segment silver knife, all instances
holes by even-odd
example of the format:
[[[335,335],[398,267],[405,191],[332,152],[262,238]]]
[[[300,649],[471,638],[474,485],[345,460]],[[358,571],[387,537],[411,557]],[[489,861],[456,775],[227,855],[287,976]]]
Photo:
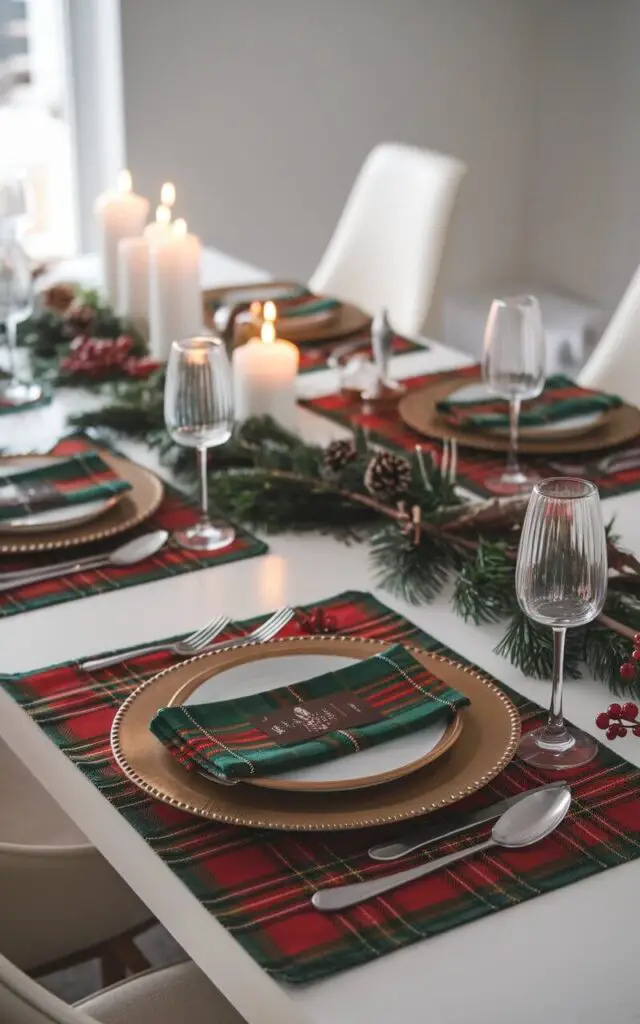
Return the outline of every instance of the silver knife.
[[[488,807],[464,814],[450,815],[419,826],[408,833],[401,840],[386,844],[375,845],[369,849],[368,856],[377,861],[392,861],[430,844],[456,835],[478,825],[495,820],[511,807],[530,794],[533,790],[526,790],[518,794],[499,801]],[[558,780],[537,788],[541,790],[555,789],[566,785],[565,781]]]

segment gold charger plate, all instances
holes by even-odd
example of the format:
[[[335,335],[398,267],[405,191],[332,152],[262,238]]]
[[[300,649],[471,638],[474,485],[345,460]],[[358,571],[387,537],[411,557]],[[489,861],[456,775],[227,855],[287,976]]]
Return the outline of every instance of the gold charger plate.
[[[452,425],[438,413],[436,405],[464,384],[469,382],[468,378],[453,375],[411,392],[404,396],[398,406],[400,418],[415,431],[426,436],[443,440],[456,440],[460,445],[485,451],[507,452],[509,447],[508,435],[500,436],[494,433],[474,432],[461,429]],[[604,413],[601,424],[579,434],[558,436],[553,439],[544,440],[521,434],[518,447],[522,453],[558,455],[614,448],[640,435],[640,410],[626,403]]]
[[[286,792],[341,792],[384,784],[407,775],[427,765],[446,753],[459,738],[463,723],[461,715],[457,712],[447,724],[441,737],[429,751],[416,758],[405,760],[403,764],[366,775],[352,776],[347,780],[329,781],[295,780],[278,776],[243,780],[245,784]],[[180,706],[202,685],[202,671],[196,663],[193,668],[193,676],[181,685],[168,702],[168,706]],[[244,663],[263,660],[274,656],[291,656],[296,653],[289,644],[274,651],[267,645],[257,644],[245,651]],[[217,660],[206,678],[207,682],[229,667]],[[339,763],[343,767],[352,767],[354,771],[357,758],[342,758]],[[385,743],[375,748],[378,752],[388,748]],[[331,654],[325,643],[322,650],[323,655]],[[340,654],[344,655],[344,643],[340,648]],[[207,773],[203,771],[202,775],[207,780]],[[413,737],[419,737],[418,733],[412,733]]]
[[[31,532],[27,535],[13,536],[3,534],[0,538],[0,554],[32,553],[62,549],[98,542],[131,529],[152,515],[160,505],[164,491],[162,481],[149,470],[133,462],[100,449],[100,455],[119,477],[131,483],[131,490],[122,495],[114,505],[102,513],[98,518],[83,522],[78,522],[64,529],[58,528]],[[42,463],[43,456],[15,456],[0,459],[0,465],[5,466],[9,464],[26,465],[30,462]]]
[[[377,787],[329,793],[285,792],[245,785],[221,786],[181,767],[149,730],[149,721],[160,708],[166,706],[179,688],[188,681],[202,682],[216,670],[244,663],[251,648],[230,648],[216,654],[202,655],[162,672],[138,688],[118,710],[112,727],[111,744],[118,765],[137,786],[157,799],[204,818],[252,827],[305,831],[354,829],[413,818],[448,805],[483,787],[507,765],[515,751],[520,734],[520,719],[516,708],[498,687],[474,669],[417,648],[409,647],[414,656],[444,681],[469,696],[472,703],[458,714],[464,719],[461,734],[449,751],[432,763],[404,777]],[[281,656],[285,647],[293,653],[332,653],[369,657],[388,647],[388,642],[358,638],[324,636],[279,638],[262,645],[264,656]]]
[[[356,306],[341,303],[332,315],[321,321],[312,322],[310,317],[304,318],[306,322],[295,323],[295,318],[281,318],[276,321],[276,332],[278,337],[294,342],[319,342],[347,336],[364,330],[371,324],[371,318]],[[228,303],[235,291],[245,293],[251,286],[239,285],[234,287],[210,289],[203,292],[203,297],[205,312],[205,323],[208,327],[214,323],[210,304],[223,302]],[[276,287],[300,287],[292,282],[268,282]],[[275,299],[277,308],[279,303]]]

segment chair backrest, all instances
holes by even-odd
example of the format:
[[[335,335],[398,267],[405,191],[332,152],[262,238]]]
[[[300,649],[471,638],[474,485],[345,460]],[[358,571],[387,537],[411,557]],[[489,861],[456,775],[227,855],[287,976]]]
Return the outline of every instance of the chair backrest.
[[[640,404],[640,265],[629,284],[601,339],[579,375],[578,382],[583,386],[596,388],[620,395],[624,400],[636,405]]]
[[[372,150],[361,168],[327,248],[310,282],[311,289],[318,294],[330,295],[359,306],[372,316],[386,308],[393,328],[408,335],[419,333],[425,323],[436,286],[451,216],[460,183],[466,171],[466,165],[454,158],[438,153],[398,144],[381,144]]]
[[[83,1012],[68,1005],[47,991],[40,985],[17,968],[0,954],[0,1024],[96,1024],[94,1018],[88,1016]]]

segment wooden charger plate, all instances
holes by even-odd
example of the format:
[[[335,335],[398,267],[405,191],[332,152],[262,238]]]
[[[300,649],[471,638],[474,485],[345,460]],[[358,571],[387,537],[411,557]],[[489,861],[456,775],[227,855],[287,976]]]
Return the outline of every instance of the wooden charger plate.
[[[295,317],[283,317],[275,322],[277,337],[294,342],[316,342],[329,340],[357,333],[366,329],[371,324],[371,318],[356,306],[341,303],[332,315],[321,321],[311,322],[311,318],[304,318],[305,322],[297,323]],[[205,324],[209,326],[213,325],[212,305],[227,304],[232,303],[234,292],[243,293],[254,287],[258,293],[261,286],[238,285],[233,287],[211,289],[203,292],[203,298],[205,310]],[[267,282],[278,288],[288,288],[292,290],[300,286],[292,282]],[[276,298],[276,309],[279,304]]]
[[[131,484],[131,489],[122,495],[116,503],[98,517],[84,522],[79,522],[64,529],[57,528],[13,536],[6,534],[0,535],[0,554],[30,553],[63,549],[98,542],[134,528],[154,513],[162,501],[164,490],[161,480],[147,469],[133,462],[100,449],[100,455],[118,476]],[[26,466],[31,462],[38,464],[43,462],[43,456],[15,456],[0,459],[0,465]],[[52,462],[57,461],[56,457],[51,457]]]
[[[432,763],[394,781],[376,787],[338,792],[286,792],[246,785],[222,786],[182,767],[148,729],[155,712],[168,705],[179,687],[189,682],[197,686],[216,672],[242,663],[253,655],[246,646],[194,658],[162,672],[138,688],[118,710],[112,727],[111,744],[118,765],[137,786],[159,800],[201,817],[242,826],[289,830],[333,830],[354,829],[408,819],[444,807],[483,787],[504,768],[513,756],[520,736],[520,719],[515,706],[496,686],[474,669],[415,647],[408,648],[429,670],[470,698],[471,704],[459,712],[464,724],[460,735],[449,751]],[[263,657],[281,656],[285,648],[294,653],[332,653],[367,658],[390,646],[387,642],[360,638],[324,636],[282,638],[260,645]]]
[[[469,381],[467,377],[451,376],[444,380],[440,380],[407,394],[399,403],[398,409],[401,419],[418,433],[437,439],[456,440],[460,445],[485,451],[507,452],[509,447],[508,435],[460,429],[452,425],[437,410],[436,405]],[[559,436],[553,439],[544,440],[521,434],[519,438],[518,449],[522,453],[559,455],[613,448],[633,439],[640,434],[640,410],[627,404],[605,411],[600,425],[578,434]]]

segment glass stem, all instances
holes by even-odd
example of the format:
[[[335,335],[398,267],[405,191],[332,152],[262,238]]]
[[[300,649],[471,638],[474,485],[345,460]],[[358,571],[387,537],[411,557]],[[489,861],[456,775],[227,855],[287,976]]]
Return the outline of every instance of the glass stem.
[[[16,356],[17,328],[17,321],[10,315],[5,322],[5,327],[7,346],[8,370],[11,380],[15,381],[17,377]]]
[[[198,463],[200,478],[200,489],[201,523],[206,525],[209,521],[209,510],[207,478],[207,447],[198,447]]]
[[[564,732],[562,700],[563,682],[563,671],[566,631],[566,628],[553,628],[553,670],[551,704],[547,722],[547,732],[560,733]]]
[[[521,404],[521,400],[519,396],[512,396],[510,400],[509,415],[509,447],[506,472],[508,476],[518,476],[520,472],[517,455],[518,445],[518,429]]]

